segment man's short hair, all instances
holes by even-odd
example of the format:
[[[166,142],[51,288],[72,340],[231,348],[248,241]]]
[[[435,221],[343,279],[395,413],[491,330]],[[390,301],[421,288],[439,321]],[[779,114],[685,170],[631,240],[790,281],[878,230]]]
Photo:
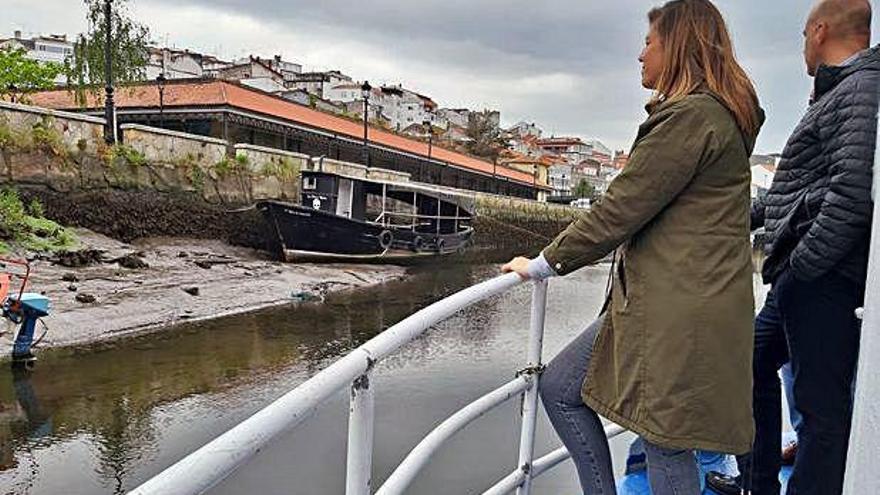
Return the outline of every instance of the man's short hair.
[[[872,8],[870,0],[820,0],[816,5],[811,15],[811,21],[823,20],[827,22],[833,36],[840,38],[871,36]]]

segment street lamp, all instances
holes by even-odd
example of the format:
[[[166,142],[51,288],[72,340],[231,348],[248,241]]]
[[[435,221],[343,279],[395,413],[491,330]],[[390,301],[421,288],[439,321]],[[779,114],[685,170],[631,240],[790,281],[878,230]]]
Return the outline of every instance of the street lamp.
[[[116,143],[116,125],[112,68],[112,0],[105,0],[104,6],[105,28],[105,44],[104,48],[105,68],[105,125],[104,134],[105,142],[111,145]]]
[[[428,135],[428,158],[430,161],[432,154],[433,129],[432,123],[427,117],[423,122],[423,126],[427,129]]]
[[[165,84],[167,80],[164,71],[157,76],[156,80],[159,96],[159,105],[160,127],[164,129],[164,94]]]
[[[495,155],[495,158],[492,159],[492,182],[495,186],[495,194],[498,194],[498,155]]]
[[[369,100],[372,88],[368,81],[365,81],[361,87],[364,104],[364,134],[363,138],[364,142],[364,165],[369,166],[369,153],[368,128]]]
[[[535,194],[535,198],[537,201],[538,197],[537,186],[538,166],[537,164],[533,164],[533,193]]]

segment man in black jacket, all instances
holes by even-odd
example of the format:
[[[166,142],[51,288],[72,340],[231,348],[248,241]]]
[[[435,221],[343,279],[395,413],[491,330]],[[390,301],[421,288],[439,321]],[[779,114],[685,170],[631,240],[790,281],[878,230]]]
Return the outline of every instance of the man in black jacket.
[[[851,390],[858,353],[860,324],[854,313],[864,298],[872,209],[871,190],[877,126],[878,94],[880,87],[880,47],[870,48],[871,6],[868,0],[823,0],[815,5],[806,23],[804,58],[810,75],[815,79],[811,105],[786,145],[772,187],[764,199],[753,204],[752,228],[766,227],[764,280],[772,286],[765,305],[755,321],[754,402],[756,437],[751,461],[744,463],[744,483],[755,495],[780,494],[781,404],[778,369],[790,359],[793,368],[795,405],[804,419],[799,433],[799,446],[787,494],[841,494],[852,413]]]

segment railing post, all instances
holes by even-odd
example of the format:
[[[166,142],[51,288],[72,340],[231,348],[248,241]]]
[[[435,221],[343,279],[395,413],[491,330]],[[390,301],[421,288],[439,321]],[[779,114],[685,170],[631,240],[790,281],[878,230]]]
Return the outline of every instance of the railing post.
[[[861,336],[852,424],[843,493],[849,494],[880,493],[880,479],[877,475],[876,460],[880,452],[880,409],[877,404],[877,395],[880,391],[880,316],[880,145],[875,149],[873,194],[874,210],[871,245],[869,249],[870,257],[866,285],[864,308],[856,315],[862,319]]]
[[[374,395],[370,380],[370,373],[369,371],[352,382],[348,434],[347,468],[346,479],[346,495],[371,495],[371,481],[374,421]]]
[[[538,407],[539,381],[542,364],[542,355],[547,289],[548,284],[546,280],[535,282],[532,296],[530,328],[527,363],[523,373],[532,374],[532,386],[523,393],[522,418],[518,465],[525,475],[522,485],[517,488],[517,495],[529,495],[531,488],[535,433]]]

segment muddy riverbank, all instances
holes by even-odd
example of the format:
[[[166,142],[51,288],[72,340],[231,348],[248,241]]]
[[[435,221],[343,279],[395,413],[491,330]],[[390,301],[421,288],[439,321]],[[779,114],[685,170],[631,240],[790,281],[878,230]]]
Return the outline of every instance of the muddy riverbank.
[[[84,229],[77,229],[76,234],[81,244],[79,259],[50,257],[34,260],[28,291],[45,293],[52,302],[52,312],[45,320],[48,331],[40,347],[76,346],[117,339],[121,337],[167,329],[181,323],[217,318],[275,306],[320,301],[329,293],[373,286],[404,277],[405,268],[389,266],[323,265],[295,265],[273,261],[266,252],[229,245],[221,241],[180,238],[147,238],[127,244]],[[8,356],[14,334],[13,328],[0,326],[0,356]],[[45,330],[38,325],[37,336]]]

